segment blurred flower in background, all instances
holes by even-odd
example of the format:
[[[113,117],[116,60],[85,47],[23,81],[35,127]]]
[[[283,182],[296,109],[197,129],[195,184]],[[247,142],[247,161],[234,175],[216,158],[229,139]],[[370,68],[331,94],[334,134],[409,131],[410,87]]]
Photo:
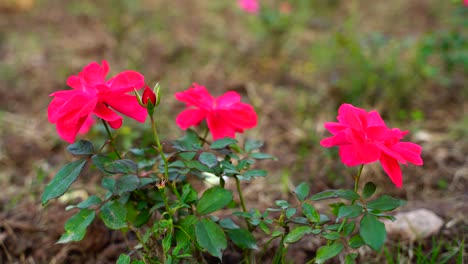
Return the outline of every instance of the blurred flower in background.
[[[255,14],[256,14],[259,12],[260,6],[257,0],[238,0],[238,4],[241,9],[248,13]]]

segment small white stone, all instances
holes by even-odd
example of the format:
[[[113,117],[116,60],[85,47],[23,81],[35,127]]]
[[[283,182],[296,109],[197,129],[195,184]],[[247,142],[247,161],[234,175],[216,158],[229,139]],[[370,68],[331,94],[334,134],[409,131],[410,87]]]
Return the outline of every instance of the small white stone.
[[[413,211],[399,213],[394,216],[398,219],[394,222],[387,220],[384,221],[388,235],[392,237],[397,237],[401,239],[413,241],[417,239],[424,238],[428,237],[435,234],[439,232],[443,225],[444,221],[432,211],[425,209],[418,209]]]

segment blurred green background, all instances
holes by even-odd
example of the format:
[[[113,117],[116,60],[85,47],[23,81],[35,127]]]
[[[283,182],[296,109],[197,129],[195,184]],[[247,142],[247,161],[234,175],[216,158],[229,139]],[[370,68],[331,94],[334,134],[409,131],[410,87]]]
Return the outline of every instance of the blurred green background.
[[[161,83],[163,97],[157,113],[162,137],[171,140],[183,134],[175,125],[175,117],[184,106],[176,101],[173,94],[186,89],[194,82],[206,86],[211,93],[218,96],[229,90],[235,90],[258,111],[259,126],[241,136],[265,140],[264,151],[275,155],[280,160],[261,164],[270,172],[268,178],[255,184],[264,186],[264,199],[250,198],[260,206],[279,197],[287,197],[291,185],[307,180],[313,191],[350,187],[355,170],[347,168],[339,162],[336,149],[322,149],[317,142],[327,135],[322,122],[335,120],[338,106],[346,102],[362,108],[379,110],[389,126],[411,130],[408,139],[423,146],[424,167],[404,167],[404,185],[402,190],[395,189],[378,166],[369,166],[363,176],[378,183],[388,193],[432,208],[448,222],[457,218],[456,224],[436,242],[430,239],[421,242],[423,252],[429,252],[442,242],[449,246],[467,236],[467,220],[459,215],[466,213],[468,170],[468,100],[468,8],[459,1],[419,0],[289,0],[260,0],[262,10],[257,16],[243,12],[235,1],[187,0],[69,0],[1,0],[0,7],[0,152],[1,220],[14,219],[32,205],[30,224],[42,213],[37,197],[59,166],[72,158],[65,153],[65,143],[57,136],[54,126],[47,122],[48,94],[67,88],[66,79],[90,62],[106,59],[112,68],[108,77],[126,69],[141,71],[150,87],[157,82]],[[127,119],[119,133],[120,143],[126,148],[145,140],[149,128]],[[11,247],[5,246],[0,256],[6,260],[37,258],[35,245],[29,250],[10,251]],[[87,137],[93,140],[104,140],[102,130],[96,126]],[[388,251],[401,250],[404,256],[410,252],[404,247],[390,245]],[[393,260],[383,253],[374,257],[376,262]],[[49,260],[60,252],[58,248],[43,258]],[[93,189],[91,181],[82,185]]]

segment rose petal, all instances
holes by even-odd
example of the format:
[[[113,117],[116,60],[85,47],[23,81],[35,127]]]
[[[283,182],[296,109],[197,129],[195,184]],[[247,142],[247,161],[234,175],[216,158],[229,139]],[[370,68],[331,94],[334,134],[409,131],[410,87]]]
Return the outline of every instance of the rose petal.
[[[79,73],[78,77],[81,78],[84,83],[89,86],[94,86],[98,84],[101,84],[105,82],[105,77],[107,74],[109,70],[109,65],[108,67],[107,61],[103,60],[102,62],[102,66],[95,62],[89,64],[89,65],[85,66],[83,70]]]
[[[207,124],[210,131],[214,140],[220,139],[226,137],[235,138],[235,129],[231,126],[229,124],[225,119],[215,114],[210,113],[207,117]]]
[[[194,106],[202,108],[208,111],[212,110],[213,106],[213,101],[214,101],[213,97],[209,94],[205,87],[195,84],[194,83],[192,87],[187,90],[183,92],[176,93],[175,96],[178,100],[184,102],[189,106]]]
[[[230,91],[219,97],[215,100],[215,109],[229,109],[232,105],[240,102],[241,98],[239,94],[235,92],[231,91]]]
[[[422,147],[414,143],[408,142],[400,142],[388,147],[393,151],[399,153],[405,160],[419,166],[423,165],[423,161],[421,157]]]
[[[120,128],[122,124],[122,118],[109,108],[103,103],[97,103],[97,104],[94,110],[94,114],[108,122],[110,126],[114,129]]]
[[[397,161],[397,160],[385,154],[381,154],[380,161],[383,168],[391,180],[396,186],[396,187],[401,188],[402,186],[402,175],[400,166]]]
[[[138,89],[144,87],[144,76],[136,71],[124,71],[109,80],[106,84],[110,89],[110,90],[114,95],[118,95],[124,93],[132,92],[134,89]]]
[[[366,120],[367,114],[365,110],[355,107],[349,104],[344,104],[340,106],[339,111],[339,116],[336,118],[340,121],[339,122],[352,128],[356,130],[362,131],[366,126],[367,128],[367,122]]]
[[[108,102],[108,105],[119,112],[140,122],[144,122],[148,114],[146,109],[141,106],[138,102],[136,98],[136,96],[125,94],[118,96]]]
[[[182,129],[184,130],[190,127],[191,126],[195,126],[197,125],[207,116],[208,112],[202,109],[186,109],[177,116],[176,121],[177,125]]]
[[[345,132],[343,131],[339,133],[332,137],[327,138],[322,140],[320,143],[323,147],[329,147],[345,145],[350,145],[351,143],[346,137]]]
[[[244,129],[254,128],[257,124],[257,116],[253,107],[247,104],[241,103],[237,103],[232,105],[231,105],[229,109],[220,109],[214,111],[218,116],[226,121],[229,124],[237,130],[241,131]]]
[[[328,131],[334,135],[335,135],[345,129],[349,127],[346,125],[334,122],[326,122],[324,125],[324,126]]]

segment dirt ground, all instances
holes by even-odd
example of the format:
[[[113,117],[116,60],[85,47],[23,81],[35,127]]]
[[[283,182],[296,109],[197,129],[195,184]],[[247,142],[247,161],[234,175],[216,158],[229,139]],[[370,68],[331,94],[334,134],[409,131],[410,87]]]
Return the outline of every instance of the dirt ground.
[[[59,139],[53,126],[47,120],[48,95],[57,90],[66,89],[65,80],[89,62],[107,59],[111,66],[111,74],[129,68],[142,72],[149,82],[160,81],[165,93],[161,110],[161,122],[167,130],[161,132],[164,136],[181,135],[173,121],[182,106],[175,101],[171,94],[185,89],[194,81],[205,85],[216,94],[235,89],[259,111],[259,126],[245,134],[266,141],[263,151],[276,156],[279,160],[260,163],[269,171],[269,176],[244,186],[247,200],[258,208],[267,208],[277,199],[291,199],[291,187],[303,181],[310,183],[312,193],[331,188],[353,187],[352,170],[337,162],[336,152],[323,150],[317,143],[327,134],[321,124],[333,120],[339,102],[333,100],[333,85],[309,79],[307,70],[295,70],[304,63],[299,50],[311,40],[320,38],[322,24],[313,19],[306,31],[294,32],[295,41],[276,57],[269,57],[262,53],[256,38],[238,20],[240,15],[234,4],[226,6],[208,1],[138,1],[144,8],[129,9],[124,4],[110,5],[107,0],[97,5],[92,1],[29,0],[0,4],[0,190],[0,263],[114,263],[121,252],[130,252],[137,242],[131,232],[124,234],[106,229],[99,220],[95,221],[83,241],[64,245],[55,244],[63,231],[64,222],[75,212],[65,210],[66,205],[78,202],[83,197],[93,192],[98,179],[78,182],[73,195],[64,200],[54,201],[45,207],[40,205],[40,196],[44,187],[60,166],[72,158],[65,151],[66,144]],[[378,165],[365,167],[363,181],[373,179],[381,191],[409,201],[403,212],[422,207],[431,210],[444,220],[445,225],[434,238],[451,243],[468,239],[468,162],[467,83],[465,77],[461,83],[446,88],[429,81],[423,92],[414,95],[414,106],[424,113],[424,119],[414,121],[402,120],[391,123],[412,131],[409,139],[423,146],[424,167],[403,167],[404,185],[402,189],[395,189]],[[372,1],[372,7],[361,6],[362,31],[381,31],[398,36],[423,34],[441,22],[435,19],[429,1],[400,1],[393,6],[385,5],[385,1]],[[292,263],[302,263],[313,256],[323,241],[305,238],[290,248],[289,257]],[[339,13],[323,23],[338,23],[351,6],[341,3]],[[365,263],[385,263],[384,255],[367,252]],[[239,256],[232,247],[224,257],[224,263],[238,263]],[[434,244],[432,238],[416,242],[429,249]],[[412,13],[413,19],[399,17],[398,12]],[[386,245],[398,244],[398,238],[391,238]],[[402,241],[403,248],[411,247],[413,243]],[[222,39],[221,45],[214,43],[212,39]]]

